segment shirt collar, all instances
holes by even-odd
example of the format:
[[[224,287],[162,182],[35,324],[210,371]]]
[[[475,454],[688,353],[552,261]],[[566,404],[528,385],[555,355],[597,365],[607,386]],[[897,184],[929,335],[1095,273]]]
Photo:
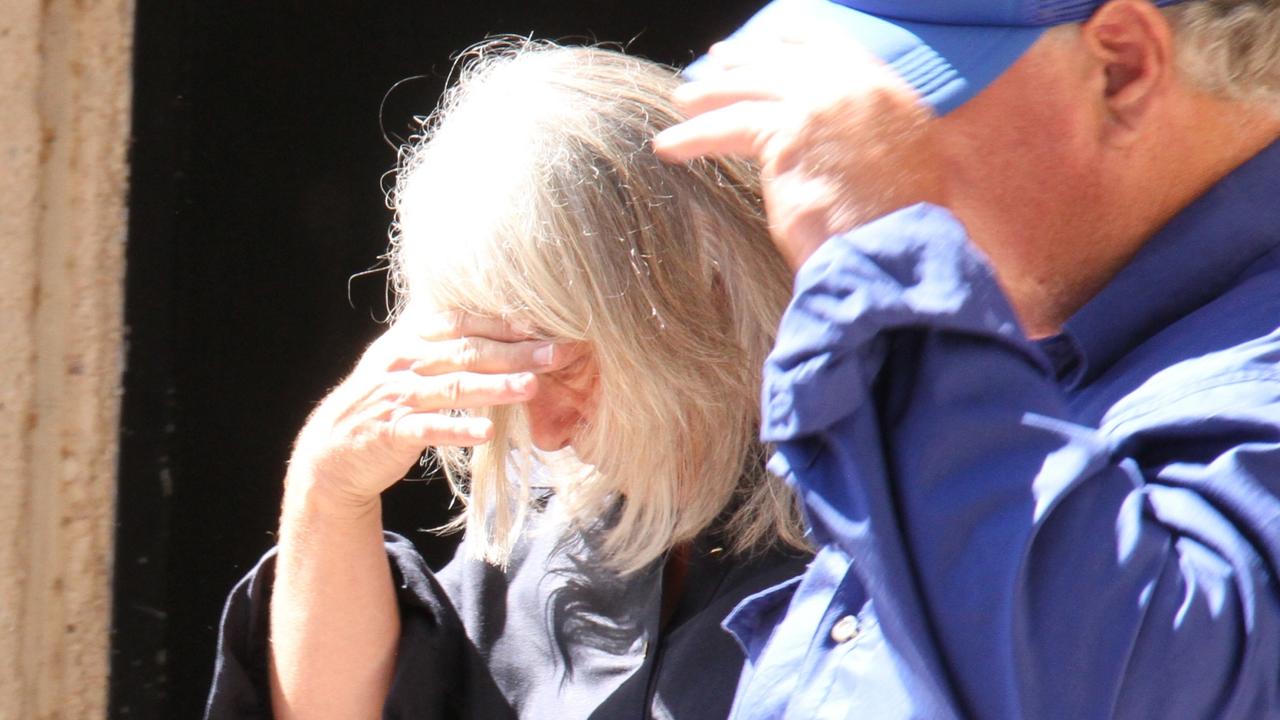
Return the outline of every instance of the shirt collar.
[[[1095,296],[1065,323],[1063,333],[1040,342],[1058,370],[1059,379],[1069,390],[1093,380],[1124,355],[1174,321],[1215,298],[1235,284],[1251,264],[1280,244],[1280,204],[1275,201],[1276,185],[1280,180],[1280,142],[1274,143],[1232,172],[1179,214],[1144,245],[1134,258]]]

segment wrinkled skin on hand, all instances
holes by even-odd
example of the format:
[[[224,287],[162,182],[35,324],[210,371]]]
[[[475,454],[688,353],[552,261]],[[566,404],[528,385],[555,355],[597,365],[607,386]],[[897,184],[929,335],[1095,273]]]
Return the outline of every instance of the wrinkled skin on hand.
[[[473,446],[490,440],[494,429],[488,419],[451,412],[530,401],[538,393],[539,373],[553,372],[576,357],[563,346],[532,339],[528,333],[497,320],[456,313],[406,315],[369,346],[351,374],[325,398],[307,420],[295,443],[287,482],[311,482],[339,505],[356,510],[376,501],[380,493],[402,478],[427,446]]]

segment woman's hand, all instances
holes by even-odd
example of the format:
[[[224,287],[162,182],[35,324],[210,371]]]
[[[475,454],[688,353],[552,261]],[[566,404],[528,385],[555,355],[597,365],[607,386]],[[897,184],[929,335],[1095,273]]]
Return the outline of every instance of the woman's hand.
[[[379,494],[400,479],[427,445],[473,445],[489,440],[494,430],[486,419],[455,415],[451,411],[527,401],[537,390],[537,375],[572,361],[573,352],[560,352],[501,321],[460,314],[427,315],[407,314],[368,348],[353,372],[319,404],[299,434],[288,471],[270,613],[271,690],[274,715],[282,720],[379,717],[393,673],[401,623],[391,573],[383,545]]]
[[[528,401],[537,392],[537,373],[556,370],[559,358],[552,343],[529,339],[529,334],[498,320],[459,313],[407,314],[369,347],[351,374],[325,398],[308,419],[295,444],[285,485],[293,489],[303,483],[308,495],[323,495],[328,511],[359,514],[375,504],[381,492],[402,478],[427,446],[473,446],[491,439],[493,430],[489,420],[450,412]]]

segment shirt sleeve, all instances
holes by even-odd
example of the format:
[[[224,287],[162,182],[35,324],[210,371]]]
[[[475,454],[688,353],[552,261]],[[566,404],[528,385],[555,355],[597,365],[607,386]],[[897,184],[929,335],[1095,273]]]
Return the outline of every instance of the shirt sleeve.
[[[385,533],[385,545],[392,568],[402,625],[395,672],[384,711],[383,718],[407,718],[468,717],[461,708],[483,707],[501,702],[498,697],[466,697],[485,690],[485,671],[469,644],[449,598],[410,541],[392,533]],[[220,625],[214,677],[205,712],[206,720],[259,720],[273,717],[268,676],[268,632],[270,591],[274,577],[276,550],[272,550],[235,586],[226,603]]]
[[[1121,441],[1074,422],[1039,350],[1025,339],[1005,298],[958,222],[944,209],[921,204],[825,243],[803,266],[765,374],[764,438],[779,444],[773,470],[789,477],[802,498],[816,539],[846,551],[906,672],[931,677],[956,715],[987,718],[1262,717],[1276,713],[1280,626],[1274,573],[1280,548],[1280,381],[1274,376],[1230,377],[1170,400],[1162,421]]]

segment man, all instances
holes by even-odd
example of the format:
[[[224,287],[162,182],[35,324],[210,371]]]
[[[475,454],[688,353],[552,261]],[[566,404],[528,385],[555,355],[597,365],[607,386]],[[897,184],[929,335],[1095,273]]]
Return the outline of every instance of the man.
[[[779,445],[772,467],[798,488],[820,553],[802,580],[745,601],[727,623],[749,656],[735,706],[736,717],[1255,718],[1280,716],[1280,191],[1280,1],[1194,0],[1161,9],[1147,0],[998,2],[975,0],[778,0],[699,64],[678,97],[694,118],[655,139],[657,150],[674,160],[719,153],[751,156],[761,163],[774,239],[797,272],[794,299],[765,373],[765,437]]]

